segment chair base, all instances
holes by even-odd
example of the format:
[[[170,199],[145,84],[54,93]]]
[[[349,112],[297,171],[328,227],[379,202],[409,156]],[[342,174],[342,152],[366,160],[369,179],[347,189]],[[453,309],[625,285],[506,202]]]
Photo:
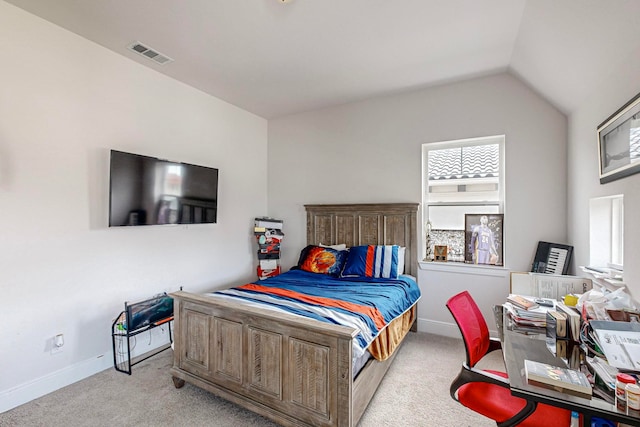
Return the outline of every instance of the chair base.
[[[497,422],[499,426],[505,427],[515,425],[522,427],[568,427],[570,422],[570,412],[564,409],[542,404],[532,405],[531,409],[532,413],[518,423],[521,416],[514,418],[515,415],[527,415],[518,413],[527,406],[528,402],[524,399],[510,395],[510,389],[492,384],[480,382],[470,382],[460,387],[457,393],[459,402],[470,409]],[[505,373],[494,371],[487,371],[494,374],[506,377]]]

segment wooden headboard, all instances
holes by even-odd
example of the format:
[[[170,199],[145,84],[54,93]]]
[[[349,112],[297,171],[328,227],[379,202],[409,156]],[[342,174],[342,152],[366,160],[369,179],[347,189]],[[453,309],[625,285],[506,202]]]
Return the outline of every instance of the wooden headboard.
[[[328,245],[345,243],[348,247],[362,245],[398,245],[406,248],[405,257],[405,273],[417,277],[418,270],[417,253],[417,219],[418,203],[383,203],[381,204],[317,204],[305,205],[307,216],[307,244],[321,244]]]

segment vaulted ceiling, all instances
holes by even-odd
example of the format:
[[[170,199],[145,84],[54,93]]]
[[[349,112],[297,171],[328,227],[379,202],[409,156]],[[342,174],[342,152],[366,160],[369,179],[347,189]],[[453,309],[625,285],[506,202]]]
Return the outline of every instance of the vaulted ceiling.
[[[566,114],[575,110],[589,93],[632,55],[640,54],[640,0],[634,0],[199,0],[5,0],[128,58],[267,119],[374,97],[427,87],[509,70]],[[128,49],[133,42],[139,42],[174,60],[161,65]]]

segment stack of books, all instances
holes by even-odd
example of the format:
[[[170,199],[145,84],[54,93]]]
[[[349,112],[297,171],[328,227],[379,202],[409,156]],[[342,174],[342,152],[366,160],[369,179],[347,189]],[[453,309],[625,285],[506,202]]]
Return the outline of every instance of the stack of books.
[[[585,374],[577,370],[561,367],[554,366],[543,363],[525,359],[525,371],[527,383],[530,384],[589,399],[592,397],[592,386]]]
[[[538,333],[545,334],[546,330],[547,312],[553,309],[554,304],[553,300],[543,300],[546,305],[542,306],[536,302],[537,298],[523,296],[515,294],[508,295],[507,301],[504,305],[513,323],[512,329],[520,332],[531,333]]]
[[[563,313],[566,317],[567,321],[567,336],[571,341],[576,342],[580,342],[581,319],[581,315],[575,307],[570,307],[562,303],[557,303],[556,308],[559,313]]]

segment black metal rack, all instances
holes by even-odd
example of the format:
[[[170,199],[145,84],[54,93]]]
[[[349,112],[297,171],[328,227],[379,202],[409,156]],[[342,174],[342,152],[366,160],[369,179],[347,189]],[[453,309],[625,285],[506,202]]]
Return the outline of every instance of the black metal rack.
[[[131,375],[133,366],[171,347],[172,343],[173,303],[172,299],[165,295],[133,304],[125,303],[125,308],[112,323],[112,339],[114,367],[117,371]],[[169,342],[133,358],[131,356],[132,347],[131,342],[138,335],[156,328],[165,326],[168,328]],[[170,311],[165,303],[163,308],[157,308],[162,300],[166,301],[171,299]],[[143,322],[136,318],[141,311],[145,311]],[[133,325],[133,329],[128,328]]]

